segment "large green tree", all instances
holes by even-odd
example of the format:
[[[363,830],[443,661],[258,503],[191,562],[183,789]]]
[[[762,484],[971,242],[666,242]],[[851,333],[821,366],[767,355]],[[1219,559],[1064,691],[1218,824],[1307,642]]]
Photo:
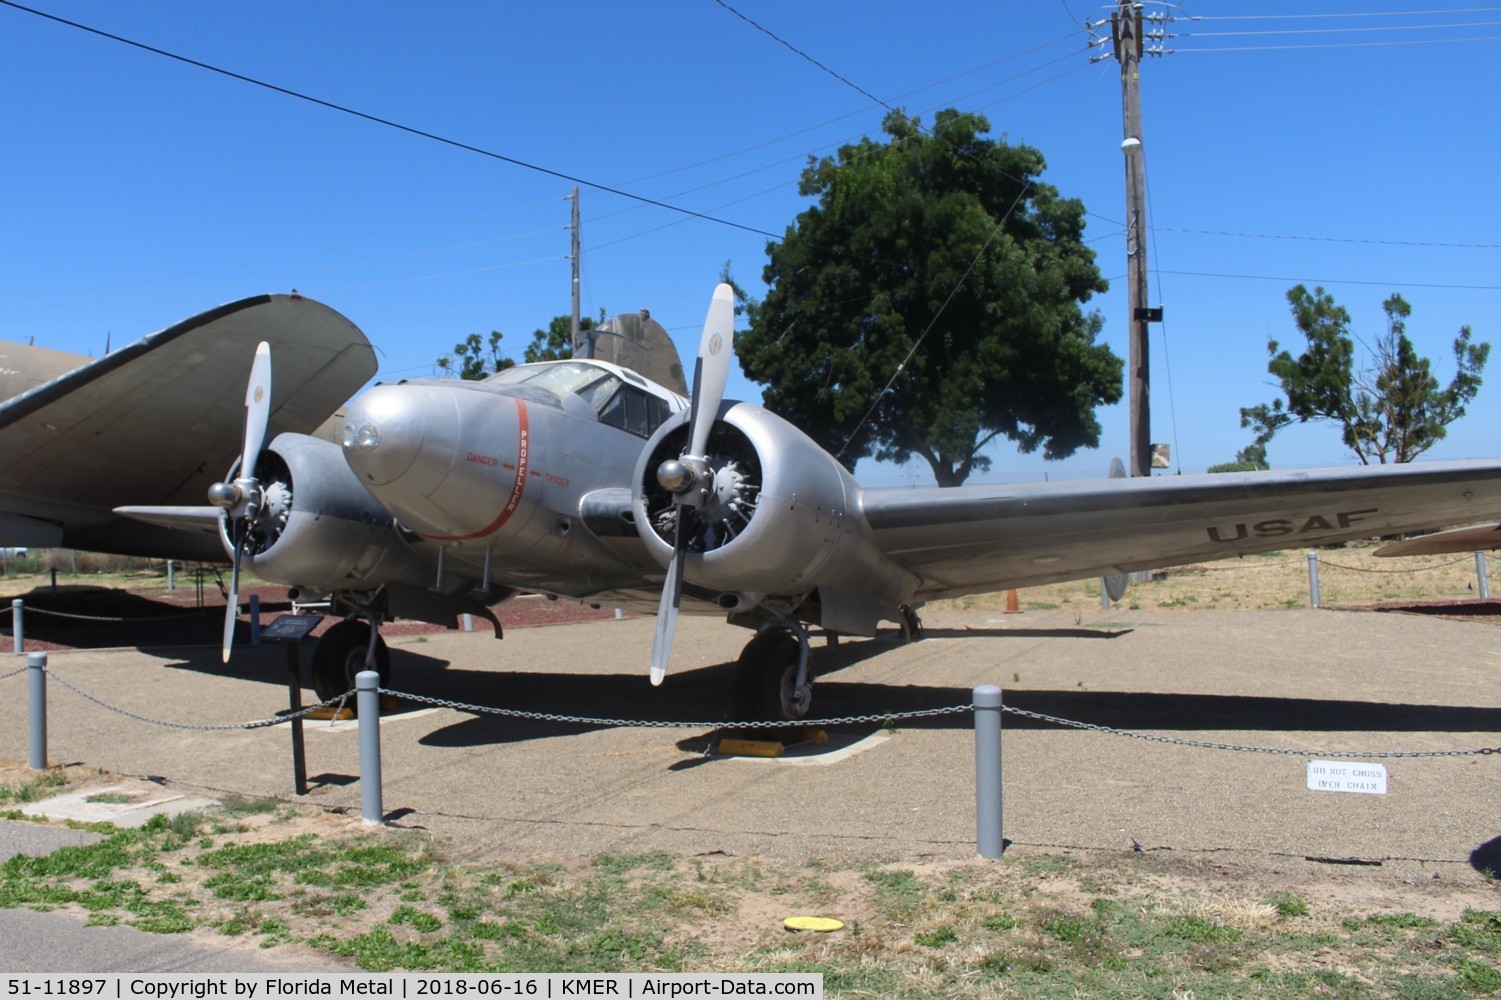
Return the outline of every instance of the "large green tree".
[[[1356,340],[1350,331],[1351,317],[1322,287],[1310,291],[1300,283],[1287,293],[1294,320],[1308,347],[1297,358],[1270,341],[1268,370],[1276,379],[1285,397],[1241,410],[1241,425],[1256,429],[1256,441],[1264,446],[1282,429],[1298,422],[1325,421],[1338,425],[1343,442],[1363,464],[1411,461],[1446,436],[1447,425],[1461,418],[1478,391],[1491,345],[1471,342],[1471,327],[1462,327],[1452,346],[1456,370],[1447,386],[1441,386],[1429,359],[1418,355],[1405,330],[1412,307],[1397,293],[1383,301],[1386,330],[1366,346],[1370,363],[1361,369],[1356,366]]]
[[[1058,459],[1099,442],[1095,407],[1121,398],[1123,361],[1096,339],[1103,320],[1081,305],[1107,286],[1082,240],[1084,207],[1038,179],[1046,164],[1037,150],[984,137],[990,125],[982,116],[945,109],[929,131],[897,111],[882,124],[888,141],[864,140],[805,168],[799,190],[818,202],[797,216],[782,242],[768,246],[765,301],[749,305],[750,331],[738,335],[737,352],[747,378],[763,385],[766,406],[788,418],[851,466],[862,456],[905,463],[915,454],[927,461],[939,486],[954,486],[990,465],[982,449],[1001,436],[1022,450]]]

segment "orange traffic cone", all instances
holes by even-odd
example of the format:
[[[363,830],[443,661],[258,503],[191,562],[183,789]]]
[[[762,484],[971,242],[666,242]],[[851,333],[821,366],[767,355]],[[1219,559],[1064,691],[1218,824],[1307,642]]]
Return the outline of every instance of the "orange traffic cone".
[[[1007,591],[1007,601],[1005,613],[1010,614],[1022,613],[1019,606],[1018,595],[1018,591],[1014,588]]]

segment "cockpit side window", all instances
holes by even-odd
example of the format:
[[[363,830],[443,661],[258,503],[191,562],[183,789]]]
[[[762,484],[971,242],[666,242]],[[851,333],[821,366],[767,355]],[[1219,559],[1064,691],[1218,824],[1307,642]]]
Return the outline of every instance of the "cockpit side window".
[[[621,429],[642,437],[649,437],[672,413],[666,401],[629,385],[623,385],[600,414],[601,422]]]

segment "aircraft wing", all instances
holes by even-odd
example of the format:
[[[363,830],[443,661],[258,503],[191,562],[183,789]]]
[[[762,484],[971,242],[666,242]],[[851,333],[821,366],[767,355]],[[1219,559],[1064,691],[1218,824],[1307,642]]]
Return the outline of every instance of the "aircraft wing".
[[[123,520],[111,508],[129,505],[204,505],[207,487],[225,476],[238,454],[244,421],[244,388],[257,343],[265,339],[272,347],[273,391],[268,440],[284,431],[311,432],[377,371],[373,349],[359,329],[337,311],[295,294],[260,295],[223,305],[148,336],[0,403],[0,544],[66,545],[103,551],[189,558],[224,558],[216,538]]]
[[[921,579],[917,600],[1081,579],[1097,575],[1167,567],[1249,553],[1436,528],[1501,515],[1501,461],[1482,461],[1105,480],[1090,482],[866,491],[862,510],[885,556]]]

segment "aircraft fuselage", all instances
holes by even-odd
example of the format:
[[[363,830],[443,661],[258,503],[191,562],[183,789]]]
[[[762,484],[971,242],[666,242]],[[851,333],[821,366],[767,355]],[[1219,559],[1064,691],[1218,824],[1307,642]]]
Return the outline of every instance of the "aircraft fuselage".
[[[620,545],[609,544],[610,531],[575,530],[595,491],[626,490],[646,439],[665,418],[683,409],[687,401],[631,372],[601,362],[569,361],[520,366],[485,381],[417,380],[373,387],[349,404],[342,442],[349,466],[364,487],[410,533],[443,549],[443,573],[584,598],[617,588],[640,587],[643,576],[658,576],[662,569],[634,539],[630,525],[620,525]]]

